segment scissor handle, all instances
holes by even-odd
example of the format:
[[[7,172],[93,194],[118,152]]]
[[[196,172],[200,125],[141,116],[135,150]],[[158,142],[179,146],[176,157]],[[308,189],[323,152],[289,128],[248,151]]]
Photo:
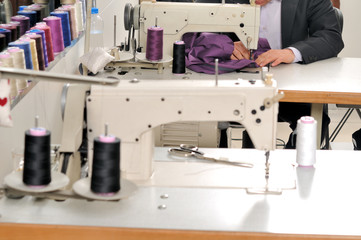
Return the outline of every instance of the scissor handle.
[[[204,153],[198,150],[200,149],[195,145],[191,144],[180,144],[180,148],[187,151],[196,153],[197,154],[203,155]]]
[[[177,156],[184,157],[190,157],[194,156],[194,152],[191,151],[186,149],[176,148],[169,148],[168,151],[170,154]]]

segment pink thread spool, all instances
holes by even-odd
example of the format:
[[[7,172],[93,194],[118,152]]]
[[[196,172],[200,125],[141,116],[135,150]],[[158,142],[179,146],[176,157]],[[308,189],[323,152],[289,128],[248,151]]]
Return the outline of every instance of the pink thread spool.
[[[32,28],[30,29],[34,29],[43,30],[45,33],[46,46],[48,61],[49,63],[54,60],[54,55],[53,46],[52,35],[50,27],[44,22],[39,22]]]
[[[46,23],[51,29],[51,34],[53,42],[53,50],[55,54],[57,54],[63,51],[65,47],[64,48],[63,34],[61,22],[61,18],[53,16],[50,16],[43,19]]]

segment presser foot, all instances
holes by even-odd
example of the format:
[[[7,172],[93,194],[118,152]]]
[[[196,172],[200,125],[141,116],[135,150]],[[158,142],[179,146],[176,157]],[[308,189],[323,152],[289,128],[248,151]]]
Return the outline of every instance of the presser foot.
[[[247,188],[246,191],[248,194],[255,194],[272,195],[280,195],[282,194],[282,190],[278,188]]]

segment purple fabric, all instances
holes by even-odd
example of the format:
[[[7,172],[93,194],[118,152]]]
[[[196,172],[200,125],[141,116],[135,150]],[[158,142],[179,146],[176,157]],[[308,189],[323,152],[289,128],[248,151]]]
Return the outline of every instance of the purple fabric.
[[[185,43],[186,67],[196,72],[211,74],[215,74],[215,59],[218,59],[218,69],[219,74],[225,73],[248,67],[258,67],[254,61],[246,59],[238,60],[231,60],[230,57],[232,55],[234,48],[234,43],[228,36],[214,33],[187,33],[183,35],[183,40]],[[258,42],[258,49],[254,53],[254,60],[261,54],[271,49],[267,40],[262,38],[260,38]]]

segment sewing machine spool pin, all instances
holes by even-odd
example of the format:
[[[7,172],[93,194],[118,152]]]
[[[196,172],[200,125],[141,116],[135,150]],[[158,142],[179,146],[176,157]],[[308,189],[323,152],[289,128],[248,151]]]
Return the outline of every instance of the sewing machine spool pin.
[[[115,14],[114,16],[114,43],[113,44],[115,48],[116,46],[116,36],[117,32],[116,28],[117,26],[116,22],[117,18]]]
[[[215,59],[215,86],[218,86],[218,70],[219,72],[218,67],[219,59],[217,59],[219,58]]]
[[[36,115],[35,120],[35,128],[38,128],[39,126],[39,117],[40,116]]]
[[[105,127],[104,136],[108,136],[108,123],[105,123]]]

